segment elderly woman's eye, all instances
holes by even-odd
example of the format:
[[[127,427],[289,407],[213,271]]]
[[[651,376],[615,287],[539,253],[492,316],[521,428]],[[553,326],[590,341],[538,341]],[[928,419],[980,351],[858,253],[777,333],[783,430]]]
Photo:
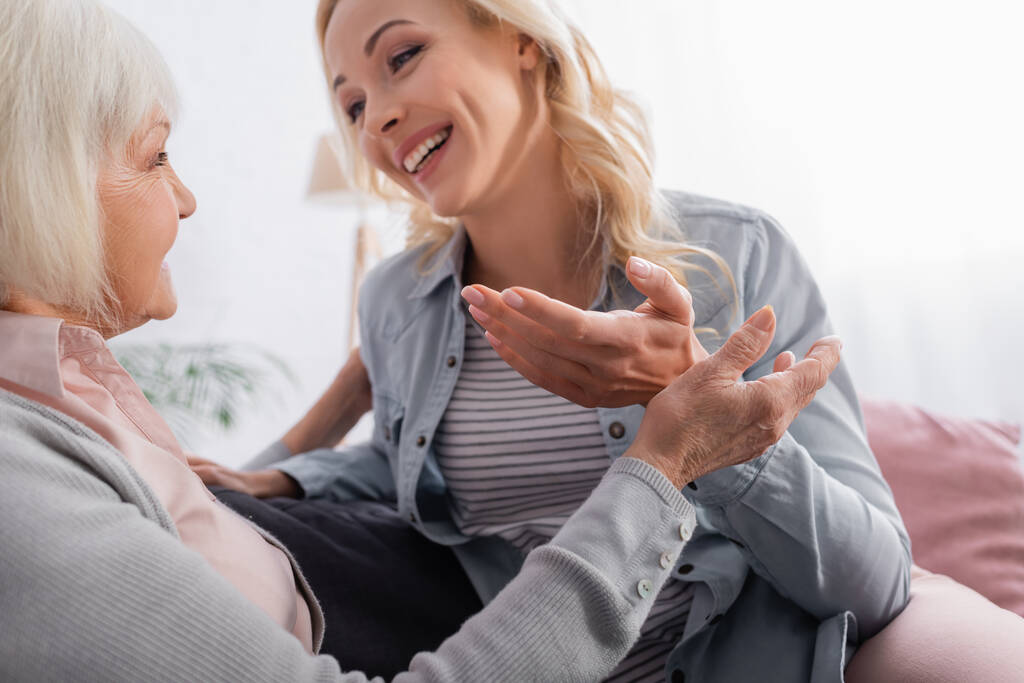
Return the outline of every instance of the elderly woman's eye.
[[[395,73],[402,68],[402,66],[422,51],[424,45],[415,45],[393,56],[388,59],[388,65],[392,73]]]
[[[365,102],[360,100],[353,103],[347,108],[346,113],[352,123],[355,123],[359,116],[363,111],[365,107]]]

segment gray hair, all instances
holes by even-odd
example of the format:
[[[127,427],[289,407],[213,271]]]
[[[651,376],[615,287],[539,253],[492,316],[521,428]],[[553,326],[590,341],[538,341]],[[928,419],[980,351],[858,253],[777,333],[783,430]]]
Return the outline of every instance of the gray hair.
[[[172,118],[177,110],[177,94],[167,66],[153,44],[125,19],[95,0],[0,0],[0,82],[4,96],[0,100],[0,309],[8,304],[12,289],[49,304],[84,315],[89,320],[106,320],[112,293],[106,274],[96,182],[100,167],[109,156],[125,150],[133,132],[157,106]]]

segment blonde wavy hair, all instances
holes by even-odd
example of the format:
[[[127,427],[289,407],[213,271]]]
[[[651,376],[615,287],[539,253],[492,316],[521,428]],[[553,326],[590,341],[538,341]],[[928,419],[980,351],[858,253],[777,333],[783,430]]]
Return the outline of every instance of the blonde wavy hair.
[[[525,34],[538,44],[546,60],[546,94],[553,128],[563,143],[562,162],[567,187],[592,228],[581,239],[584,257],[596,248],[602,249],[604,261],[622,266],[634,254],[666,267],[681,284],[687,285],[687,270],[709,271],[688,261],[686,257],[703,256],[722,270],[730,284],[735,302],[735,282],[727,265],[714,251],[679,243],[679,222],[653,182],[653,144],[644,112],[628,94],[613,87],[594,49],[578,27],[572,24],[560,9],[556,0],[451,0],[463,6],[472,22],[481,27],[503,26]],[[434,215],[429,206],[406,192],[358,152],[353,133],[335,97],[330,99],[342,140],[341,158],[354,185],[383,199],[410,205],[409,246],[426,245],[423,264],[451,237],[458,221]],[[329,89],[333,82],[323,54],[327,27],[338,0],[320,0],[315,23]]]

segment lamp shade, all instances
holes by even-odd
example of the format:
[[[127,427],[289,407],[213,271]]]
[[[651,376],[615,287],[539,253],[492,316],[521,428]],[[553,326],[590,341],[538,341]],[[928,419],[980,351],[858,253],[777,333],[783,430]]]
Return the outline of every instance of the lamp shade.
[[[336,151],[340,146],[336,134],[329,133],[321,136],[318,141],[311,175],[306,195],[307,199],[319,202],[342,204],[358,203],[363,199],[362,193],[355,189],[344,174]]]

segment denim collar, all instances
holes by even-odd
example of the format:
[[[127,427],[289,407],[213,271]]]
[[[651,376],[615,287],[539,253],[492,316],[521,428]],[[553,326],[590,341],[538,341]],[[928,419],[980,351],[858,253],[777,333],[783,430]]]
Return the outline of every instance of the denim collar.
[[[468,239],[464,225],[459,224],[450,238],[429,260],[416,285],[409,295],[409,299],[416,299],[428,296],[441,284],[450,278],[454,279],[457,285],[461,280],[461,276]]]

